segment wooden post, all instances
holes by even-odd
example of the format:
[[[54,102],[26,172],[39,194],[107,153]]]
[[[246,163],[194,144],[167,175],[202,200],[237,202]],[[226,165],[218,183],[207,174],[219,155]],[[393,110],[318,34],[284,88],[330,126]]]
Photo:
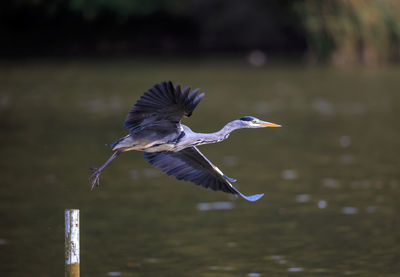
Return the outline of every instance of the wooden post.
[[[79,209],[66,209],[65,212],[65,277],[80,277],[80,255],[79,232]]]

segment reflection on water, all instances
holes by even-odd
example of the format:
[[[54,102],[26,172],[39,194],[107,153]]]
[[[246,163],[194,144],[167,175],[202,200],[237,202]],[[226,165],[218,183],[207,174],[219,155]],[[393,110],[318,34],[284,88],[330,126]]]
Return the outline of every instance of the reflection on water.
[[[288,272],[300,272],[305,270],[301,267],[297,267],[292,265],[290,261],[289,263],[285,258],[284,256],[280,255],[273,255],[269,258],[271,259],[277,263],[277,264],[281,265],[285,265],[285,266],[289,265],[289,267],[287,269]],[[261,276],[260,274],[259,276]]]
[[[342,115],[361,115],[365,113],[366,112],[366,108],[364,104],[363,103],[355,102],[339,102],[335,104],[331,102],[321,98],[317,97],[318,98],[313,99],[312,106],[313,110],[324,116],[332,116],[336,114],[336,113]]]
[[[237,165],[238,165],[238,158],[235,156],[224,156],[223,159],[223,165],[227,167],[233,167]]]
[[[366,208],[366,212],[369,213],[375,213],[377,211],[377,207],[375,206],[369,206]]]
[[[304,203],[309,202],[311,198],[310,195],[306,194],[299,194],[301,195],[296,195],[296,202],[300,203]]]
[[[323,200],[319,200],[321,201],[318,201],[317,205],[319,209],[323,209],[327,208],[328,204],[327,201]]]
[[[298,174],[296,170],[290,169],[286,169],[281,172],[281,174],[282,178],[286,180],[293,180],[298,178]]]
[[[144,168],[140,171],[136,170],[131,170],[129,171],[131,179],[135,179],[134,180],[142,178],[157,178],[163,175],[162,172],[154,168]]]
[[[108,272],[107,275],[110,276],[121,276],[122,275],[121,272]]]
[[[323,99],[318,97],[318,98],[313,99],[312,106],[313,109],[321,115],[330,116],[334,114],[334,107],[332,103]]]
[[[131,60],[123,61],[30,62],[0,66],[1,181],[0,192],[0,276],[57,276],[63,274],[63,212],[65,208],[79,208],[81,212],[81,276],[271,276],[396,276],[400,270],[400,228],[399,219],[400,177],[399,173],[400,133],[396,119],[400,117],[400,88],[398,69],[392,68],[370,71],[340,71],[319,67],[254,67],[238,61],[211,62],[194,60],[189,62],[155,62]],[[183,122],[198,132],[214,132],[229,121],[247,115],[282,124],[283,128],[250,129],[235,131],[224,143],[200,146],[202,152],[228,175],[236,178],[238,188],[247,194],[266,193],[258,202],[250,203],[221,192],[215,192],[169,177],[146,163],[141,153],[123,153],[103,173],[100,187],[90,193],[88,168],[102,164],[111,154],[108,144],[127,133],[122,126],[126,113],[142,93],[155,82],[168,79],[203,89],[206,95],[190,119]]]
[[[304,270],[303,268],[299,267],[292,267],[288,268],[288,271],[291,272],[300,272]]]
[[[122,103],[122,99],[119,97],[113,96],[107,99],[100,98],[90,99],[86,101],[81,103],[83,108],[84,109],[89,112],[96,114],[97,113],[106,113],[109,111],[120,111],[123,106]]]
[[[343,207],[342,209],[342,213],[345,214],[351,215],[352,214],[357,214],[358,212],[358,208],[356,207]]]
[[[350,146],[351,144],[351,138],[348,136],[341,136],[339,140],[340,144],[343,148],[346,148]]]
[[[229,210],[234,208],[234,203],[232,202],[224,201],[218,201],[214,202],[206,203],[208,202],[202,202],[197,204],[197,209],[200,211],[219,210]]]
[[[336,189],[340,187],[340,183],[339,180],[337,180],[333,178],[324,178],[322,181],[323,186],[327,188]]]
[[[343,154],[341,157],[341,162],[344,164],[353,164],[355,162],[355,158],[353,154]]]

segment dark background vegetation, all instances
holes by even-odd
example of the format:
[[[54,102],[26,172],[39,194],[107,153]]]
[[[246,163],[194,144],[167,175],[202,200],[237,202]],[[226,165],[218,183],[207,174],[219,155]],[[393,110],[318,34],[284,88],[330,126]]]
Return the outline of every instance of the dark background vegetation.
[[[0,26],[1,34],[0,55],[4,57],[46,56],[127,55],[169,55],[242,54],[257,49],[265,53],[267,57],[280,57],[302,59],[313,62],[328,62],[337,65],[359,64],[374,65],[398,62],[400,54],[400,3],[396,0],[384,0],[380,1],[368,0],[353,1],[339,0],[272,0],[268,1],[258,0],[245,1],[237,0],[117,0],[113,1],[101,0],[16,0],[0,2]]]

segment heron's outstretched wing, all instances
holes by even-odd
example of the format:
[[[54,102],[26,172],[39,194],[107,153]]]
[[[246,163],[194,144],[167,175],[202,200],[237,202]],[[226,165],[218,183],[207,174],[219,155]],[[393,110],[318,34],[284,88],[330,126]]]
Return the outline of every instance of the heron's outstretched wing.
[[[198,185],[218,191],[219,190],[237,195],[237,194],[250,201],[255,201],[264,195],[260,194],[250,196],[246,196],[239,192],[229,181],[235,181],[225,175],[216,167],[195,147],[190,147],[177,152],[166,151],[149,153],[150,152],[144,152],[144,156],[150,164],[160,169],[167,174],[175,177],[179,180],[184,180],[192,182]]]
[[[124,127],[134,134],[144,129],[152,129],[161,133],[171,133],[176,132],[179,123],[183,115],[190,116],[203,97],[204,93],[198,94],[199,89],[194,90],[190,93],[190,87],[186,87],[182,92],[180,86],[174,87],[171,81],[154,85],[153,87],[143,94],[130,111],[124,123]]]

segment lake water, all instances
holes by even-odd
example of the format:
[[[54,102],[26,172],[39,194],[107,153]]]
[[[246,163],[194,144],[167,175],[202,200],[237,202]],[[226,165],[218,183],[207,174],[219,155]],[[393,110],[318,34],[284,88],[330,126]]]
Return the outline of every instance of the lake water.
[[[1,128],[0,195],[0,276],[62,276],[64,269],[64,208],[76,208],[81,210],[81,276],[400,276],[400,68],[337,70],[318,66],[282,65],[252,67],[239,60],[216,61],[196,59],[184,61],[126,60],[110,60],[1,62],[0,67],[0,124]],[[142,93],[154,84],[163,80],[172,80],[177,84],[199,87],[207,94],[190,118],[183,122],[197,132],[214,132],[230,121],[249,114],[284,126],[281,128],[249,129],[235,131],[226,142],[210,145],[200,146],[200,150],[229,176],[238,179],[237,186],[244,194],[266,193],[264,197],[253,203],[171,178],[151,167],[138,152],[124,153],[108,166],[101,177],[101,187],[91,192],[88,180],[90,167],[100,166],[111,154],[108,144],[127,133],[122,124],[128,111]]]

